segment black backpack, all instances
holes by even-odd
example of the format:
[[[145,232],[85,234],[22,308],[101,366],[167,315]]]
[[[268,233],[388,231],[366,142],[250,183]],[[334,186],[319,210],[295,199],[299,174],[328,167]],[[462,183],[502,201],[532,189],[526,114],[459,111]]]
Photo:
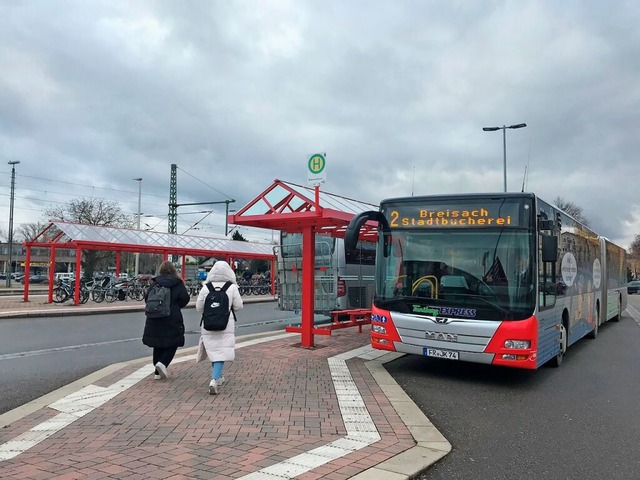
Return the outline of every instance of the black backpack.
[[[225,291],[233,284],[228,281],[220,288],[216,288],[210,283],[205,284],[209,291],[205,299],[203,312],[200,324],[205,330],[212,331],[220,331],[225,330],[228,324],[230,313],[229,302],[229,298]]]
[[[155,283],[150,289],[147,296],[145,308],[145,313],[148,318],[162,318],[170,316],[170,308],[171,292],[170,288],[165,287]]]

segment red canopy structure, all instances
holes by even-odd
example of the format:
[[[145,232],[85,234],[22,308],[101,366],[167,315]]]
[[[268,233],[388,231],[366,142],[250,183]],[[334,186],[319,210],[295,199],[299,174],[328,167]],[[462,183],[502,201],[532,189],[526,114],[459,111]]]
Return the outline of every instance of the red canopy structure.
[[[302,287],[302,336],[301,343],[303,347],[314,347],[314,329],[313,324],[314,300],[315,233],[320,233],[337,237],[343,237],[348,224],[355,215],[364,211],[377,210],[379,206],[322,191],[317,187],[304,186],[276,179],[269,187],[236,213],[228,216],[228,223],[303,234]],[[377,229],[375,224],[365,224],[361,230],[360,239],[375,242],[377,238]]]
[[[51,221],[33,240],[23,243],[26,247],[24,291],[24,302],[28,301],[29,279],[31,248],[36,247],[50,248],[49,289],[48,303],[52,302],[55,265],[55,252],[60,248],[76,250],[76,273],[81,271],[82,250],[116,251],[116,276],[120,271],[120,256],[121,252],[162,254],[165,259],[170,255],[182,255],[182,274],[184,278],[187,255],[198,256],[223,256],[228,262],[231,258],[262,259],[271,261],[271,271],[274,271],[275,257],[272,244],[238,241],[221,238],[173,234],[159,232],[72,223],[60,221]],[[79,304],[80,286],[80,274],[76,275],[75,304]]]

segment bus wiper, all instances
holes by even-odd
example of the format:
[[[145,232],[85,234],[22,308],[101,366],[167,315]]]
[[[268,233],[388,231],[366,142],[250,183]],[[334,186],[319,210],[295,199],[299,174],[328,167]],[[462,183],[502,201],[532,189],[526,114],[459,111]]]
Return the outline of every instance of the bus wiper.
[[[482,296],[469,294],[470,295],[465,295],[466,298],[472,298],[480,300],[501,312],[502,314],[507,315],[510,311],[493,302],[488,300]]]
[[[398,304],[402,304],[405,300],[406,297],[381,298],[377,297],[374,301],[378,306],[383,307],[387,307]]]

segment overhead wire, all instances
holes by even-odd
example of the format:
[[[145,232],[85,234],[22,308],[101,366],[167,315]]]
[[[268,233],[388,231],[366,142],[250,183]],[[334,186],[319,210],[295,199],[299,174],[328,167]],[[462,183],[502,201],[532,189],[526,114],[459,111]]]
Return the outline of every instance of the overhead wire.
[[[43,182],[49,182],[77,187],[90,188],[91,192],[84,195],[36,188],[29,186],[22,185],[21,190],[28,191],[47,196],[53,195],[70,196],[78,198],[85,196],[89,198],[95,198],[95,190],[101,190],[107,192],[114,192],[119,194],[138,195],[138,191],[99,186],[63,180],[60,180],[16,173],[16,179],[31,179]],[[213,230],[215,229],[224,228],[224,226],[215,224],[205,223],[201,222],[215,211],[211,210],[209,211],[187,212],[180,212],[178,217],[185,215],[203,213],[207,213],[207,215],[191,226],[187,231],[193,229],[198,225],[201,227],[208,227]],[[62,205],[69,203],[61,200],[55,200],[51,198],[41,198],[25,195],[14,195],[14,198],[20,199],[36,203]],[[228,199],[233,200],[231,196],[207,183],[182,168],[177,167],[181,172],[202,184],[208,188],[222,195]],[[147,214],[160,220],[151,228],[154,229],[164,222],[168,222],[168,214]],[[19,211],[42,212],[42,209],[26,207],[17,204],[14,209]],[[122,196],[106,196],[105,200],[114,201],[120,204]],[[164,196],[142,192],[141,197],[168,198]],[[163,208],[167,205],[162,204],[143,202],[146,207],[158,207]],[[127,208],[122,211],[130,215],[136,216],[139,212],[130,212]],[[10,172],[0,171],[0,175],[6,174],[10,176]],[[0,192],[0,196],[9,197],[9,194]],[[4,222],[0,219],[0,225]]]

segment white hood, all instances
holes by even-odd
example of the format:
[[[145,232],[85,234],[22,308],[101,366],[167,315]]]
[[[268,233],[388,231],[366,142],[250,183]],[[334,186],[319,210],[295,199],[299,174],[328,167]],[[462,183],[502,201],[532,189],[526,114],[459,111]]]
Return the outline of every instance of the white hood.
[[[236,285],[236,276],[229,264],[225,261],[217,261],[212,267],[207,276],[205,283],[220,282],[226,282],[228,281]]]

